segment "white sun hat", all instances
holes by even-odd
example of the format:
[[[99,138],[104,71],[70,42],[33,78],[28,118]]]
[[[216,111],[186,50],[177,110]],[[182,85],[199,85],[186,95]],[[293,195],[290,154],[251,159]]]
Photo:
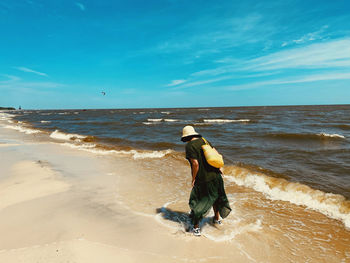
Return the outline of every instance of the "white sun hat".
[[[196,132],[193,126],[187,125],[189,126],[185,126],[183,129],[183,134],[181,138],[181,141],[184,141],[185,138],[191,136],[201,136],[200,134]]]

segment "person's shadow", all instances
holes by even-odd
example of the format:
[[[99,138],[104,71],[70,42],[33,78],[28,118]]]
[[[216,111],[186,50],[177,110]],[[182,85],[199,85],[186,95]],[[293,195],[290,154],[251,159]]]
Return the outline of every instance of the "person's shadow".
[[[192,228],[191,218],[191,214],[185,212],[172,210],[166,207],[160,207],[162,208],[157,208],[156,211],[159,215],[160,213],[164,219],[175,222],[181,224],[184,228],[186,232],[190,232]],[[201,220],[200,225],[202,229],[206,224],[211,224],[213,220],[213,217],[205,217]]]

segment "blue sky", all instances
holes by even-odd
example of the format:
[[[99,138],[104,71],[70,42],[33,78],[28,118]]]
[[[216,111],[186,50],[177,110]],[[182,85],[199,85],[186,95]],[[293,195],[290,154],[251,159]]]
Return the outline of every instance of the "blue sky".
[[[0,106],[9,106],[42,109],[73,108],[124,108],[169,107],[237,106],[328,104],[350,104],[350,0],[330,0],[236,1],[193,1],[171,0],[128,1],[84,0],[75,1],[19,0],[1,0],[0,5]]]

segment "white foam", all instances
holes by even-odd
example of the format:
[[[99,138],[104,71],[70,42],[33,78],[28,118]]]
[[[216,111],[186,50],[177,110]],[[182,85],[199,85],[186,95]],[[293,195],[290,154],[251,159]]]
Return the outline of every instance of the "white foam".
[[[146,152],[140,152],[133,150],[129,152],[133,155],[134,160],[135,159],[139,159],[154,158],[161,158],[168,154],[169,154],[173,151],[171,150],[156,151]]]
[[[62,145],[75,149],[86,150],[95,148],[97,146],[94,144],[80,144],[80,145],[69,143],[63,143]]]
[[[40,115],[51,115],[53,113],[43,113]]]
[[[151,125],[158,124],[156,122],[141,122],[145,125]]]
[[[225,176],[226,179],[237,184],[238,185],[252,188],[256,191],[263,193],[268,199],[275,200],[287,201],[294,204],[305,206],[311,209],[319,212],[331,218],[340,220],[344,223],[346,227],[350,228],[350,212],[343,208],[342,205],[345,200],[343,196],[330,193],[325,193],[297,183],[288,182],[282,186],[276,185],[272,187],[268,184],[269,180],[269,177],[264,175],[250,174],[243,174],[245,175],[233,176]]]
[[[61,113],[57,113],[60,115],[66,115],[71,113],[68,112],[65,112]]]
[[[171,113],[169,112],[162,112],[160,113],[169,115]]]
[[[180,230],[180,231],[186,228],[181,223],[180,227],[178,223],[174,224],[163,219],[163,214],[167,207],[171,204],[177,202],[175,201],[171,201],[164,204],[161,209],[161,212],[157,213],[154,217],[157,222],[166,227],[168,227],[178,231]]]
[[[2,120],[7,121],[12,119],[15,115],[6,113],[0,113],[0,120]]]
[[[56,130],[50,134],[50,137],[55,139],[62,140],[70,140],[83,139],[87,137],[78,134],[69,134],[58,131],[60,130]]]
[[[131,155],[133,159],[137,159],[158,158],[162,158],[166,155],[171,153],[172,151],[173,150],[154,151],[141,151],[133,150],[127,151],[123,150],[119,151],[115,150],[109,150],[111,151],[106,151],[109,153],[123,155]]]
[[[258,219],[253,223],[243,225],[235,227],[241,220],[237,219],[239,220],[233,220],[232,226],[233,224],[232,230],[227,234],[222,235],[218,236],[211,235],[204,229],[202,233],[205,237],[213,241],[218,242],[222,242],[229,241],[233,239],[238,235],[248,232],[256,232],[262,229],[262,223],[260,219]],[[227,221],[228,220],[224,221],[227,222]]]
[[[160,122],[164,119],[147,119],[148,122]]]
[[[169,149],[170,150],[156,151],[141,151],[133,150],[127,151],[123,150],[117,151],[119,150],[107,150],[96,148],[96,144],[81,144],[63,143],[62,145],[72,148],[87,151],[95,154],[104,155],[123,155],[132,156],[133,160],[152,158],[150,159],[162,158],[168,154],[172,153],[173,151]]]
[[[201,234],[207,238],[215,242],[221,242],[230,241],[238,235],[243,234],[247,232],[256,232],[262,229],[262,223],[261,219],[257,219],[254,223],[247,223],[240,219],[228,219],[228,218],[224,220],[224,225],[229,227],[221,230],[219,235],[215,235],[216,231],[214,229],[214,234],[212,234],[214,228],[205,226],[211,222],[214,215],[212,211],[211,211],[209,216],[207,216],[202,220],[200,224],[201,230]],[[176,201],[171,201],[164,204],[160,210],[161,211],[154,216],[155,220],[162,225],[175,230],[185,233],[185,229],[191,226],[190,217],[181,219],[177,218],[178,223],[175,223],[171,220],[164,219],[164,216],[167,212],[167,207],[171,204],[178,202]]]
[[[321,134],[317,134],[322,137],[339,138],[344,139],[345,139],[345,136],[337,134],[331,134],[323,133],[319,133]]]
[[[51,121],[43,121],[42,119],[41,123],[51,123]]]
[[[204,122],[209,123],[228,123],[243,122],[250,122],[250,120],[248,119],[239,119],[235,120],[229,119],[204,119]]]
[[[13,129],[26,134],[34,134],[39,133],[42,131],[34,129],[33,129],[18,125],[7,125],[3,127],[11,129]]]
[[[173,119],[164,119],[165,122],[177,122],[181,120]]]

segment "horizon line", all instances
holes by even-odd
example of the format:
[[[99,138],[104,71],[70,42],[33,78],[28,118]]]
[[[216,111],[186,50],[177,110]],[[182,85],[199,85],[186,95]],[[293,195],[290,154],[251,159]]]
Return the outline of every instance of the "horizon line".
[[[252,105],[246,106],[248,105],[240,106],[210,106],[188,107],[156,107],[134,108],[133,107],[127,108],[61,108],[47,109],[41,108],[43,109],[36,108],[38,109],[32,108],[24,108],[20,109],[23,111],[28,110],[83,110],[142,110],[151,109],[149,110],[156,109],[200,109],[207,108],[211,109],[224,108],[246,108],[279,107],[304,107],[321,106],[319,107],[326,106],[350,106],[350,102],[349,104],[340,104],[334,103],[336,104],[296,104],[274,105]],[[14,107],[0,107],[0,109],[3,108],[15,108],[15,112],[16,111],[20,110]],[[10,110],[8,111],[12,111],[14,110]]]

